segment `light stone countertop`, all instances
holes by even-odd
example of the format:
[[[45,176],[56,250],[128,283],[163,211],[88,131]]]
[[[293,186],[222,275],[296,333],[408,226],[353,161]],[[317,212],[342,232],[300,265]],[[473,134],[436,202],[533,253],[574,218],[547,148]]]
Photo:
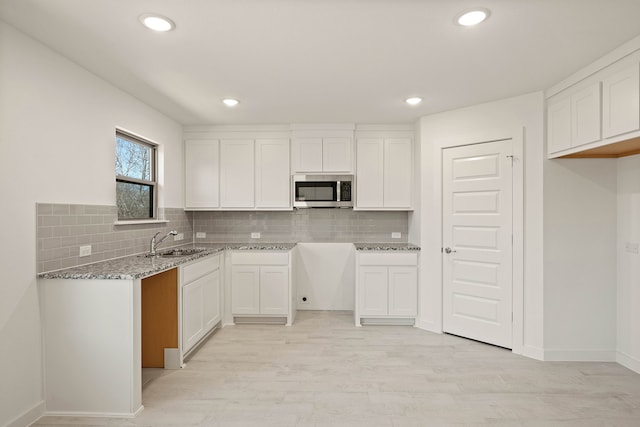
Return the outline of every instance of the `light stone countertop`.
[[[418,246],[410,243],[354,243],[355,247],[357,251],[419,251],[422,249]]]
[[[91,279],[132,280],[146,277],[177,267],[182,264],[226,250],[277,251],[287,251],[295,247],[295,243],[220,243],[216,244],[190,244],[181,246],[158,249],[159,253],[172,249],[188,249],[199,248],[204,250],[199,252],[177,257],[146,257],[141,254],[124,257],[48,272],[40,273],[37,277],[47,279]]]

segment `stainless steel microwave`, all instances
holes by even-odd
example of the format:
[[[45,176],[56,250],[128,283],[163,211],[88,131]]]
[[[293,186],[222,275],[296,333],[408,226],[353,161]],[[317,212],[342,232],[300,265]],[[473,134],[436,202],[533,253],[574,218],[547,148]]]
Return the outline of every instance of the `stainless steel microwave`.
[[[299,208],[312,208],[316,207],[325,208],[346,208],[353,207],[354,195],[354,175],[293,175],[293,206]]]

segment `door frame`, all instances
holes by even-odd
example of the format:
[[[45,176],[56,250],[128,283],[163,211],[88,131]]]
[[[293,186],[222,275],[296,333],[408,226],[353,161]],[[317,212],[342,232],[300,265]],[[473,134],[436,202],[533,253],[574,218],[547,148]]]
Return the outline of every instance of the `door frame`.
[[[479,137],[474,141],[460,141],[459,143],[443,144],[440,149],[440,172],[439,176],[440,182],[440,247],[443,248],[443,229],[444,223],[443,200],[444,195],[442,175],[444,170],[443,159],[444,150],[453,148],[507,140],[512,140],[513,157],[512,166],[512,225],[513,229],[512,264],[512,309],[513,313],[512,334],[512,353],[523,354],[524,348],[524,136],[524,128],[520,128],[509,136],[495,138]],[[441,256],[440,267],[440,328],[442,332],[444,312],[444,277]]]

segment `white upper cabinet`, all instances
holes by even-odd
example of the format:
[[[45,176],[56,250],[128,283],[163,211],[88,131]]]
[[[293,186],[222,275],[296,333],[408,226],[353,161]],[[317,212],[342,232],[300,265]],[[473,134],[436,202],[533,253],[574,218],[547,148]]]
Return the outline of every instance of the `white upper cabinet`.
[[[352,173],[353,168],[352,163],[352,138],[346,137],[298,137],[293,139],[293,173]]]
[[[611,137],[634,131],[640,129],[640,67],[637,62],[603,80],[603,137]]]
[[[187,133],[187,139],[185,143],[185,210],[291,210],[291,179],[290,132],[279,129],[254,129],[250,127],[235,129],[226,128],[206,131],[199,128],[197,132]],[[316,157],[321,159],[321,150]]]
[[[383,204],[385,208],[411,208],[411,203],[412,183],[413,179],[412,172],[412,145],[410,139],[398,138],[385,139],[384,144],[384,200]]]
[[[357,207],[361,208],[382,207],[384,200],[384,140],[381,138],[363,138],[357,140],[357,166],[356,188]]]
[[[285,139],[261,139],[255,141],[255,153],[256,157],[255,174],[255,185],[256,191],[255,208],[287,208],[291,206],[291,196],[290,187],[291,179],[289,171],[290,160],[289,151],[289,140]]]
[[[322,154],[323,166],[323,172],[347,173],[352,171],[352,138],[347,138],[334,137],[330,138],[323,138],[323,150]]]
[[[574,93],[561,94],[549,102],[547,108],[547,141],[549,154],[556,153],[568,149],[600,140],[601,136],[601,97],[600,82],[596,82]]]
[[[185,208],[190,209],[217,208],[219,205],[219,142],[216,140],[193,140],[185,142]]]
[[[554,153],[571,147],[571,97],[567,97],[548,104],[547,109],[547,135],[548,153]]]
[[[546,101],[546,119],[547,152],[549,158],[567,157],[572,158],[614,158],[637,154],[640,150],[640,41],[633,42],[616,51],[616,55],[608,55],[579,71],[554,87],[549,89]]]
[[[254,140],[222,140],[220,143],[220,181],[221,207],[232,208],[249,208],[254,207]]]
[[[598,141],[601,137],[601,122],[600,118],[601,114],[601,94],[600,81],[579,91],[571,96],[571,127],[572,131],[571,138],[571,145],[576,146]]]
[[[323,170],[323,143],[322,138],[297,138],[293,140],[294,165],[293,170],[294,173],[301,172],[308,172],[321,173]]]
[[[357,143],[357,152],[356,157],[357,168],[356,183],[357,187],[356,196],[356,208],[361,209],[411,209],[413,181],[412,152],[412,141],[408,138],[358,138]]]

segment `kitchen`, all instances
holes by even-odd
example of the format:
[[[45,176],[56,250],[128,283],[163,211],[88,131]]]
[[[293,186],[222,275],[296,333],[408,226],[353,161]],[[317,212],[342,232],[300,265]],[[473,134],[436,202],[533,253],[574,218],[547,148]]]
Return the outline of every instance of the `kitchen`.
[[[637,371],[638,347],[632,284],[637,282],[638,260],[624,250],[624,243],[640,241],[634,227],[638,207],[634,204],[638,166],[636,158],[547,161],[544,146],[545,94],[541,92],[637,35],[632,25],[615,25],[617,31],[630,28],[611,43],[592,48],[594,53],[569,65],[566,73],[546,84],[520,92],[495,91],[488,96],[437,111],[413,110],[415,119],[399,121],[410,124],[414,134],[416,194],[414,210],[405,215],[406,232],[401,220],[380,233],[401,232],[404,239],[421,246],[421,280],[418,327],[435,332],[441,331],[441,236],[439,199],[441,147],[512,136],[515,128],[525,128],[524,259],[526,312],[522,317],[522,337],[518,353],[543,360],[615,360],[629,355],[626,365]],[[114,206],[114,184],[113,159],[115,127],[121,127],[162,143],[160,157],[163,166],[160,178],[159,206],[169,210],[170,226],[184,223],[184,202],[183,142],[186,138],[183,123],[194,123],[181,117],[172,120],[160,112],[167,101],[159,97],[152,105],[85,70],[54,51],[11,27],[27,17],[13,16],[11,2],[3,2],[1,32],[2,51],[1,113],[3,176],[20,179],[3,180],[2,194],[9,199],[3,212],[5,244],[2,250],[6,275],[2,293],[2,390],[0,423],[5,424],[25,414],[41,414],[43,368],[40,309],[36,275],[36,203],[53,205]],[[251,123],[242,117],[242,110],[219,110],[219,122]],[[365,123],[398,123],[394,112],[389,112]],[[219,212],[222,221],[235,222],[234,214],[246,219],[252,214]],[[614,19],[599,8],[598,19],[623,20],[625,13],[621,8]],[[214,241],[223,236],[208,233],[219,231],[214,219],[205,233]],[[290,120],[278,119],[275,123],[310,123],[292,115]],[[323,123],[344,123],[328,114]],[[238,235],[260,231],[249,227],[237,231]],[[198,98],[198,94],[186,90],[180,96]],[[577,274],[581,288],[570,285]],[[231,228],[228,242],[237,238]],[[237,112],[239,119],[228,119]],[[309,221],[328,219],[309,217]],[[263,121],[273,121],[266,114]],[[350,122],[363,123],[354,117]]]

